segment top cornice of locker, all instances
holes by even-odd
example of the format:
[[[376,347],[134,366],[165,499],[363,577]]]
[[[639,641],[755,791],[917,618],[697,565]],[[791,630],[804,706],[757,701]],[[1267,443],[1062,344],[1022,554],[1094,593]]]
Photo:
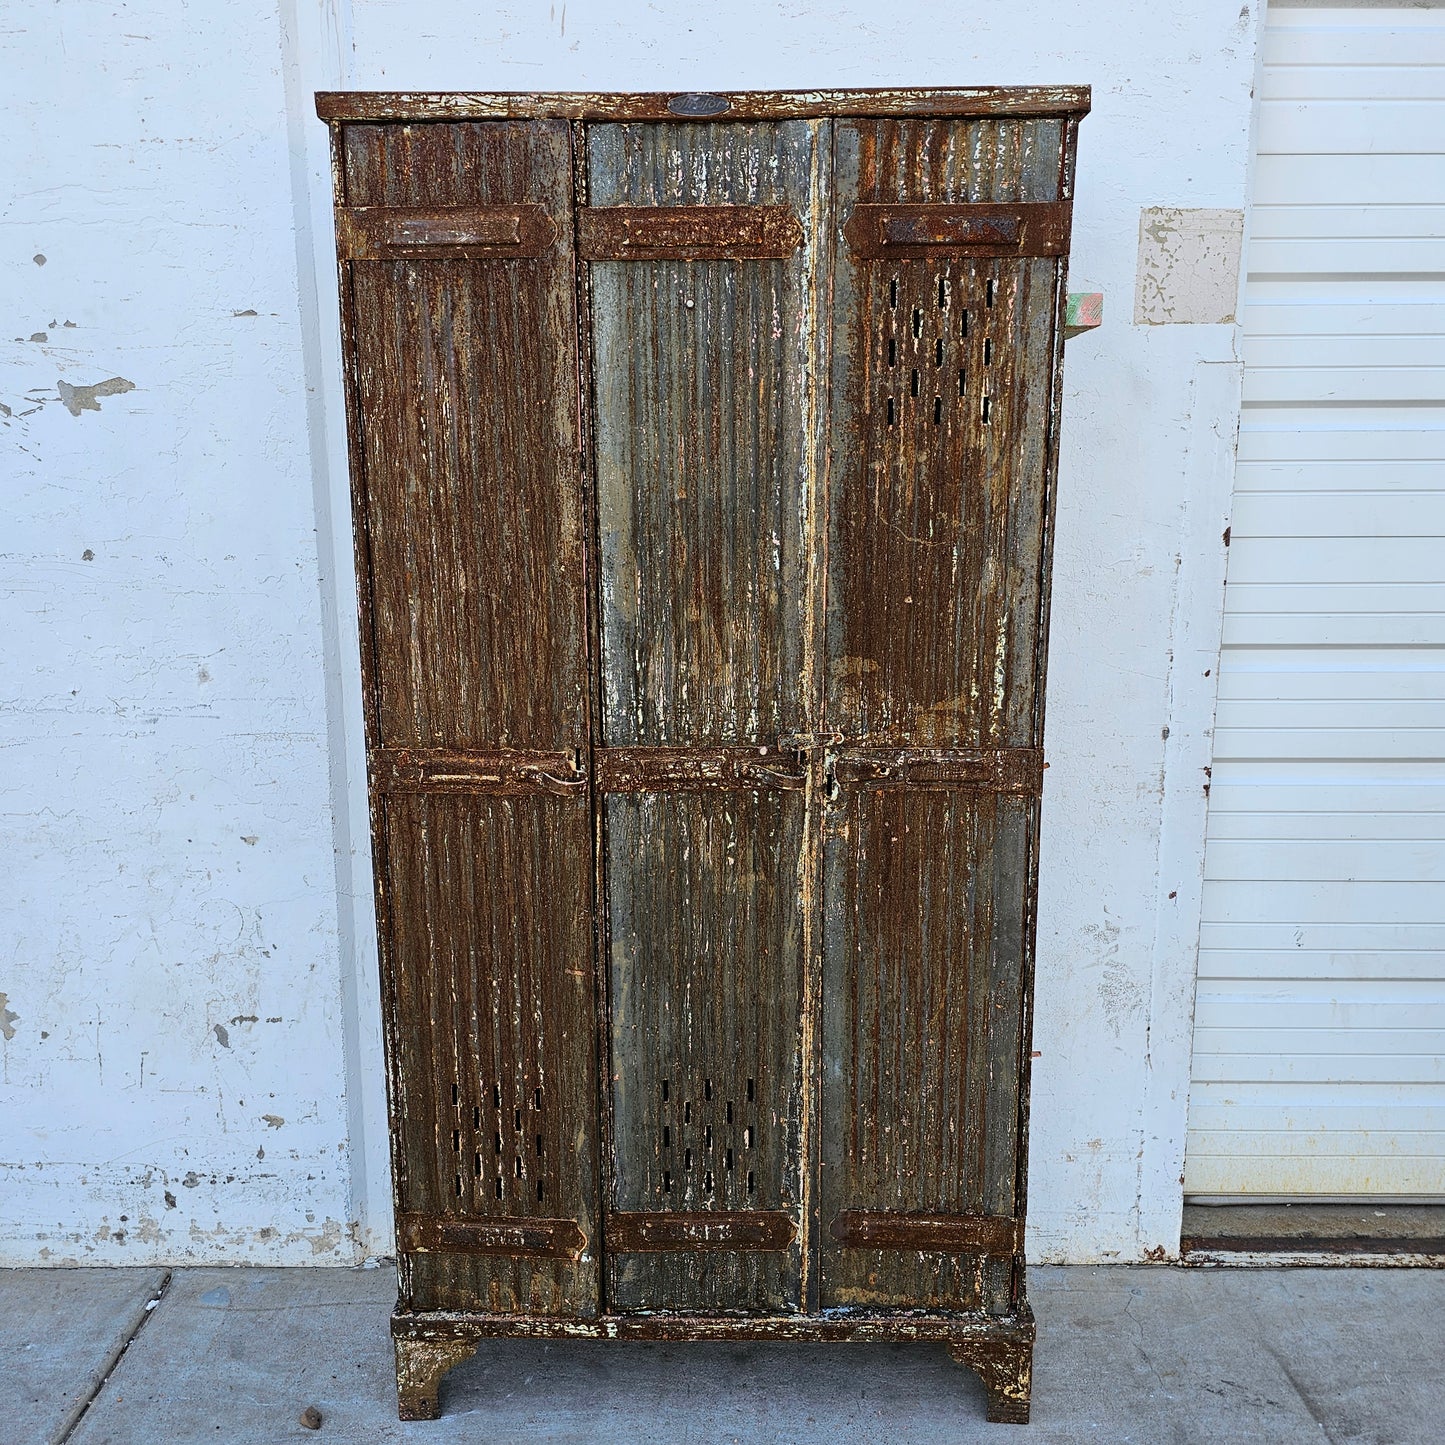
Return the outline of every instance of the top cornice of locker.
[[[317,92],[317,116],[330,123],[460,121],[503,119],[560,119],[594,121],[683,121],[736,122],[801,118],[966,118],[1083,116],[1091,107],[1090,86],[1055,86],[821,90],[777,92],[749,91],[709,93],[357,92]]]

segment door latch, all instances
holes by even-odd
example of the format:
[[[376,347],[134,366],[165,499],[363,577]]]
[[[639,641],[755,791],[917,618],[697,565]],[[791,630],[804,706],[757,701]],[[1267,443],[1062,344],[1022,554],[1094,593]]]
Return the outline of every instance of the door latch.
[[[780,735],[777,746],[781,749],[794,752],[800,765],[807,767],[816,753],[823,752],[823,766],[822,789],[824,797],[828,802],[836,801],[840,791],[836,773],[837,757],[832,748],[843,740],[843,734],[836,729]]]

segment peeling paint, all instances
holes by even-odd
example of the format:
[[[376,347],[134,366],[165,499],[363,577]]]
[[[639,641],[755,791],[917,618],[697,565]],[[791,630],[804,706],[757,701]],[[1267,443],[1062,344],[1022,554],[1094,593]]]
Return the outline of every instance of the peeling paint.
[[[311,90],[335,85],[315,38],[329,7],[300,7],[285,44],[306,94],[284,96],[273,66],[247,59],[278,55],[274,12],[221,6],[198,28],[177,9],[146,0],[65,33],[69,85],[101,77],[79,121],[61,86],[39,91],[7,214],[13,235],[59,246],[59,272],[11,270],[34,294],[9,324],[13,335],[45,308],[87,315],[62,369],[71,380],[143,367],[147,396],[77,433],[62,421],[43,348],[12,345],[0,419],[15,517],[8,540],[36,610],[23,680],[7,779],[12,889],[47,905],[7,910],[6,956],[25,960],[28,1029],[3,1046],[15,1079],[3,1101],[7,1263],[138,1263],[140,1249],[83,1243],[103,1213],[117,1219],[138,1178],[110,1160],[144,1147],[181,1203],[164,1213],[166,1261],[308,1263],[310,1245],[282,1248],[302,1200],[321,1217],[346,1215],[347,1167],[369,1195],[370,1253],[387,1250],[391,1222],[373,970],[352,931],[371,924],[365,805],[333,835],[326,751],[347,774],[362,760],[323,712],[335,673],[316,603],[353,618],[345,493],[311,485],[311,449],[338,439],[306,430],[305,388],[332,426],[343,396],[303,359],[294,255],[325,252],[320,288],[334,286],[327,185],[295,191],[283,100],[305,113]],[[1064,1263],[1133,1248],[1134,1166],[1121,1150],[1100,1209],[1071,1207],[1086,1188],[1063,1152],[1139,1135],[1147,1065],[1170,1037],[1188,1038],[1189,1003],[1164,992],[1116,1039],[1096,997],[1102,950],[1082,933],[1106,898],[1122,931],[1117,957],[1147,1005],[1159,802],[1131,790],[1155,765],[1162,721],[1186,738],[1210,708],[1166,710],[1162,677],[1174,581],[1112,567],[1121,521],[1163,555],[1181,528],[1191,556],[1217,551],[1220,524],[1182,458],[1188,366],[1230,360],[1227,327],[1140,329],[1110,323],[1071,358],[1059,542],[1045,861],[1034,1122],[1033,1247]],[[888,46],[901,55],[933,37],[938,68],[967,69],[977,54],[1029,54],[1038,71],[1096,80],[1100,102],[1084,159],[1110,172],[1081,202],[1097,282],[1127,292],[1141,203],[1243,204],[1253,41],[1226,55],[1236,9],[1176,8],[1143,28],[1129,12],[1045,4],[989,8],[950,28],[917,4],[887,11]],[[574,24],[565,53],[542,30],[546,9],[510,28],[502,64],[527,65],[536,85],[627,61],[624,29]],[[157,97],[158,115],[192,115],[200,140],[138,154],[74,143],[77,133],[133,122],[131,88],[105,85],[120,27],[154,33],[126,51],[136,91]],[[345,8],[338,43],[362,74],[424,70],[429,37],[464,13],[444,0],[435,26],[396,27],[368,0]],[[247,1034],[246,1087],[288,1118],[286,1143],[259,1150],[251,1113],[220,1109],[218,1076],[242,1063],[210,1036],[210,1022],[264,1003],[287,1022]],[[878,15],[794,6],[776,25],[777,56],[856,42]],[[180,1184],[189,1167],[257,1170],[254,1183],[225,1186],[227,1230],[191,1245],[186,1226],[210,1187]],[[227,686],[205,692],[214,712],[186,723],[197,689],[177,657],[211,650],[228,641]],[[57,27],[19,26],[6,35],[16,63],[45,74]],[[719,65],[756,82],[756,38],[718,26]],[[661,65],[678,63],[679,19],[637,9]],[[497,63],[477,28],[454,24],[459,72]],[[221,327],[246,289],[267,327]],[[326,172],[324,126],[302,125],[310,171]],[[125,1062],[99,1085],[95,1018],[105,1014],[104,1049]],[[241,938],[225,939],[216,919],[232,902],[247,910]],[[355,890],[340,897],[349,941],[338,945],[333,880],[339,870]],[[136,1049],[151,1048],[143,1108],[131,1088]],[[1207,392],[1201,433],[1238,418]],[[1183,832],[1204,808],[1194,768]],[[349,968],[351,1015],[343,1029],[337,980]],[[102,430],[116,435],[104,458],[80,444]],[[267,822],[267,850],[233,844]],[[103,539],[79,569],[81,530]],[[340,1040],[354,1030],[359,1042],[348,1075]],[[134,646],[137,623],[168,649]],[[51,1122],[49,1143],[30,1142],[36,1119]],[[284,937],[280,964],[259,951]],[[1173,911],[1197,907],[1187,887]]]
[[[1234,320],[1243,232],[1243,211],[1230,209],[1155,207],[1140,212],[1134,319],[1136,325],[1229,323]]]
[[[9,1008],[8,993],[0,992],[0,1033],[7,1041],[15,1038],[16,1031],[14,1025],[21,1017]]]
[[[73,385],[62,379],[56,383],[60,399],[72,416],[78,417],[84,410],[100,411],[99,397],[128,393],[136,389],[135,383],[123,377],[116,376],[100,382],[88,385]],[[44,333],[37,333],[31,340],[46,340]]]

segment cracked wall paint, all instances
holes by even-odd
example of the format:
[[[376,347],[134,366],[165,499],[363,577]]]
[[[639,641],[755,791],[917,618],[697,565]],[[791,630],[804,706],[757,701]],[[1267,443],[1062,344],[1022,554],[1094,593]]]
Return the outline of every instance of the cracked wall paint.
[[[375,1166],[364,1220],[352,1211],[352,1164],[386,1138],[368,927],[365,809],[352,783],[353,832],[332,836],[331,758],[363,773],[352,720],[327,716],[326,668],[356,668],[354,645],[323,654],[323,605],[344,636],[354,616],[345,480],[338,469],[318,515],[311,463],[342,454],[340,376],[303,352],[303,297],[320,295],[318,356],[335,358],[330,203],[325,131],[309,112],[312,89],[422,85],[463,90],[524,70],[533,89],[668,89],[682,73],[724,72],[739,86],[1094,82],[1095,107],[1082,132],[1070,286],[1123,299],[1135,294],[1139,213],[1167,196],[1185,211],[1244,205],[1255,17],[1193,6],[1084,11],[1064,0],[985,8],[948,27],[924,0],[773,7],[766,47],[731,0],[636,7],[609,0],[557,33],[544,14],[510,7],[503,23],[455,0],[417,8],[391,0],[285,9],[257,0],[217,8],[199,30],[162,0],[136,0],[77,26],[9,26],[0,37],[17,142],[7,153],[9,247],[0,264],[0,428],[9,510],[0,581],[13,595],[5,640],[25,685],[0,705],[0,813],[11,905],[0,912],[10,995],[22,1017],[0,1049],[6,1079],[0,1105],[0,1263],[347,1262],[385,1246],[391,1216],[384,1162]],[[1152,1120],[1145,1104],[1170,1039],[1185,1059],[1157,1088],[1187,1090],[1188,926],[1160,933],[1160,852],[1189,860],[1204,815],[1199,790],[1171,824],[1158,785],[1166,754],[1193,765],[1209,704],[1177,715],[1179,629],[1218,627],[1218,597],[1188,582],[1190,560],[1218,552],[1217,458],[1201,473],[1202,439],[1232,435],[1238,401],[1193,379],[1234,365],[1231,327],[1110,324],[1070,342],[1065,382],[1041,889],[1029,1248],[1038,1259],[1139,1259],[1168,1209],[1167,1166],[1184,1138],[1182,1105]],[[75,387],[132,377],[140,386],[75,419],[61,403],[56,377]],[[359,973],[344,1013],[340,929],[355,930]],[[308,432],[307,396],[321,397],[326,434]],[[360,1039],[361,1070],[347,1076],[346,1030]],[[338,900],[336,857],[358,869]],[[297,243],[316,242],[298,288]],[[1101,898],[1119,932],[1099,937]]]
[[[0,36],[12,137],[6,156],[8,246],[0,268],[0,475],[5,478],[6,649],[17,683],[0,702],[0,825],[7,868],[0,945],[19,973],[0,979],[21,1018],[0,1045],[0,1263],[350,1262],[358,1255],[352,1234],[321,608],[278,9],[252,0],[218,9],[199,30],[159,0],[139,0],[75,26],[11,24]]]
[[[1189,324],[1216,324],[1234,322],[1238,290],[1244,218],[1243,209],[1151,207],[1140,211],[1134,315],[1136,325]]]

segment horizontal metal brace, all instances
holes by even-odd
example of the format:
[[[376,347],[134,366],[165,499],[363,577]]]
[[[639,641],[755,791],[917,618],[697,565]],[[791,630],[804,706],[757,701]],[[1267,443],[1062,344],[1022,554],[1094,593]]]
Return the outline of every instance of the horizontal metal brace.
[[[878,258],[926,257],[942,250],[985,256],[1057,256],[1066,252],[1072,211],[1068,202],[1035,203],[909,204],[855,204],[843,233],[856,255]]]
[[[380,206],[345,207],[337,210],[338,250],[343,259],[354,261],[410,259],[502,259],[536,257],[552,247],[559,229],[543,205],[531,203],[506,206],[456,207],[428,210]]]
[[[846,747],[829,756],[828,780],[844,787],[881,788],[970,788],[1027,796],[1040,793],[1045,766],[1042,749],[1002,749],[977,751],[936,748],[904,747],[886,748]]]
[[[763,789],[802,790],[807,784],[807,770],[796,751],[775,747],[701,747],[619,747],[598,749],[595,754],[597,788],[605,793]]]
[[[803,228],[796,214],[788,206],[728,205],[716,206],[587,207],[578,212],[578,251],[585,260],[726,259],[771,258],[788,256],[803,244]]]
[[[1002,1255],[1019,1253],[1023,1241],[1020,1220],[1003,1216],[913,1213],[890,1211],[846,1210],[836,1216],[829,1230],[833,1239],[846,1247]]]
[[[575,1260],[581,1255],[587,1238],[577,1220],[552,1218],[470,1219],[403,1214],[397,1219],[397,1247],[404,1253],[441,1252]]]
[[[721,1250],[740,1251],[783,1251],[790,1247],[797,1235],[797,1220],[786,1211],[657,1211],[614,1213],[607,1218],[603,1232],[608,1249],[626,1252]]]
[[[515,751],[469,752],[433,749],[375,749],[370,755],[372,778],[380,793],[449,792],[513,795],[543,792],[561,796],[586,796],[587,780],[579,752],[531,752]]]

